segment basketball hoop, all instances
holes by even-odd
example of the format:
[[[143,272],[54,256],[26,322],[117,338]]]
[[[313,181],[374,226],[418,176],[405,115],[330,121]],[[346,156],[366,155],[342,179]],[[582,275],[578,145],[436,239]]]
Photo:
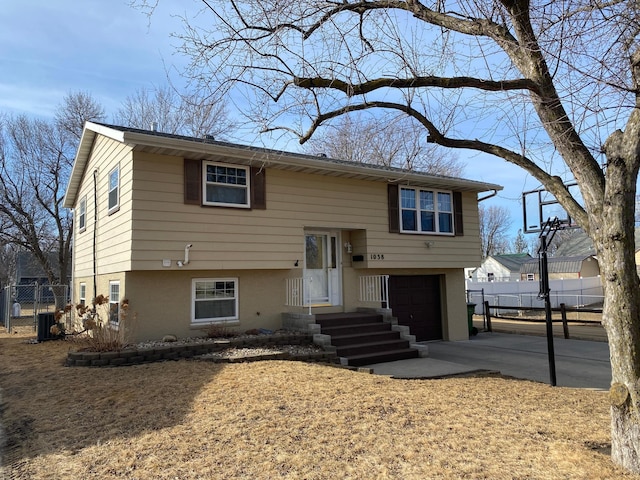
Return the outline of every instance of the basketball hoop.
[[[523,233],[541,233],[548,221],[553,219],[557,225],[556,229],[578,228],[578,226],[564,208],[553,195],[544,188],[534,190],[522,193],[523,205]],[[572,182],[564,185],[576,199],[582,198],[576,182]]]

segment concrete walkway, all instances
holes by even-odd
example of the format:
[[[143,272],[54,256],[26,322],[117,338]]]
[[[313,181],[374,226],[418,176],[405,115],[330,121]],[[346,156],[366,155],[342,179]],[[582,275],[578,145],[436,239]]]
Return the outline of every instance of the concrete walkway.
[[[394,378],[412,378],[419,379],[436,378],[482,371],[496,371],[504,375],[546,383],[550,383],[550,375],[546,337],[500,333],[482,332],[468,341],[452,342],[428,342],[429,357],[377,364],[366,366],[374,370],[375,374],[388,375]],[[554,342],[557,386],[602,389],[609,389],[611,378],[608,343],[600,341],[569,340],[555,337]]]

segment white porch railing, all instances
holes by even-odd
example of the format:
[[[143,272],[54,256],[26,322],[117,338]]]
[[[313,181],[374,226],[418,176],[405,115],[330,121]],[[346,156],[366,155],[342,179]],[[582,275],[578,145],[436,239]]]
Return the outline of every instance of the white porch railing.
[[[312,280],[301,277],[297,278],[286,278],[286,295],[285,306],[301,307],[308,306],[309,310],[308,314],[311,314],[311,303],[309,300],[309,290],[306,286],[306,283]]]
[[[359,277],[359,301],[365,303],[376,303],[386,308],[391,308],[389,300],[389,275],[370,275]],[[308,307],[311,315],[311,302],[309,298],[310,292],[308,285],[311,279],[300,278],[286,278],[285,295],[286,293],[285,305],[293,307]]]
[[[384,304],[385,307],[389,309],[391,308],[389,300],[389,275],[370,275],[359,277],[360,286],[359,293],[359,302],[374,302]]]

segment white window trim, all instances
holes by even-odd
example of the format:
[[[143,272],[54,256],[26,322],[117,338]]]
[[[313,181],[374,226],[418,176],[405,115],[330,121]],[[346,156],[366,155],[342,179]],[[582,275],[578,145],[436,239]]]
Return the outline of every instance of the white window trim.
[[[455,236],[455,215],[453,203],[453,191],[439,190],[420,187],[401,186],[398,190],[399,213],[399,221],[400,233],[427,235]],[[421,231],[420,224],[419,191],[431,192],[434,196],[434,218],[436,229],[435,231]],[[402,190],[414,190],[416,205],[416,230],[405,230],[403,227],[402,214],[403,210],[409,210],[402,207]],[[449,194],[451,201],[451,211],[443,212],[451,215],[452,232],[440,232],[440,225],[438,203],[438,193]]]
[[[249,166],[229,164],[217,162],[203,161],[202,164],[202,201],[203,205],[224,207],[241,208],[251,208],[251,193],[250,189],[251,177],[250,179],[251,170]],[[207,180],[207,166],[209,165],[246,170],[246,186],[237,188],[246,188],[246,204],[215,202],[210,202],[206,200],[207,196],[207,184],[217,184],[212,182],[208,183]],[[233,187],[233,184],[219,184],[222,185],[228,185]]]
[[[108,312],[109,324],[115,326],[119,326],[120,314],[120,299],[121,295],[120,286],[120,281],[109,281],[109,308]],[[111,318],[111,310],[113,304],[116,304],[118,311],[117,320],[113,321]],[[118,286],[118,297],[117,301],[112,301],[112,286]]]
[[[80,282],[79,285],[79,295],[78,299],[80,304],[85,305],[86,305],[86,282]]]
[[[239,324],[239,282],[237,277],[235,278],[192,278],[191,295],[191,325],[197,326],[222,323],[225,324]],[[235,307],[234,305],[235,312],[235,316],[201,319],[195,319],[196,291],[196,282],[234,282],[235,298]]]
[[[120,206],[120,195],[121,191],[120,187],[121,181],[121,173],[119,164],[110,170],[107,179],[107,198],[108,214],[111,214],[119,210]],[[112,174],[117,171],[118,177],[117,187],[114,188],[117,190],[116,204],[112,206],[109,206],[110,197],[113,190],[110,185],[111,185],[111,178]]]
[[[87,211],[87,197],[83,196],[80,200],[78,208],[78,232],[80,233],[86,231]]]

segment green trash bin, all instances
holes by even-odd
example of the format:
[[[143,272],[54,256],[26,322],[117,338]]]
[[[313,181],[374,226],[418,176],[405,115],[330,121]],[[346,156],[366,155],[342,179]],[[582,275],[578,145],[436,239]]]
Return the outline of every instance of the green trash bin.
[[[469,334],[470,336],[474,336],[478,334],[478,330],[477,328],[473,326],[473,317],[475,310],[475,308],[476,304],[472,303],[467,303],[468,325]]]

